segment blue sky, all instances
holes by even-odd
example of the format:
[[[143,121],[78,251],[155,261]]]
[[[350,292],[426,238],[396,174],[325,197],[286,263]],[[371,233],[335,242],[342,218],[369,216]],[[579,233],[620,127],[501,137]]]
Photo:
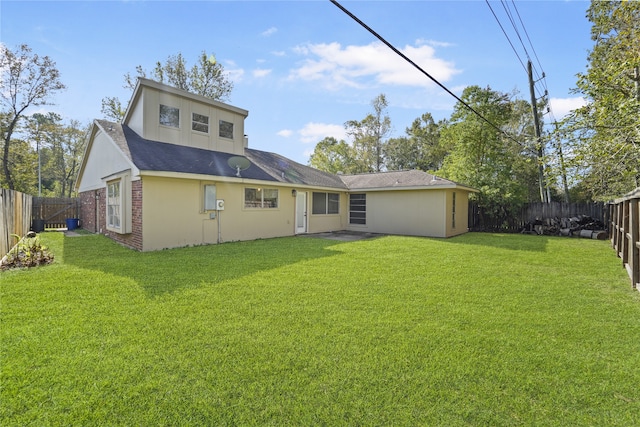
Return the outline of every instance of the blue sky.
[[[0,41],[12,49],[25,42],[39,55],[49,55],[55,62],[68,89],[56,95],[50,110],[87,124],[100,117],[101,99],[117,95],[125,104],[131,95],[123,86],[125,73],[135,74],[136,65],[151,71],[156,61],[163,61],[170,55],[182,53],[190,66],[202,51],[215,55],[235,85],[228,103],[250,111],[245,125],[250,147],[278,153],[305,164],[316,143],[328,135],[345,140],[344,122],[363,119],[372,110],[370,101],[383,92],[387,97],[394,136],[401,136],[414,119],[429,111],[436,120],[449,117],[456,100],[403,60],[329,1],[24,1],[0,0]],[[576,74],[586,70],[588,52],[592,47],[590,24],[585,17],[588,1],[490,1],[491,9],[485,1],[344,1],[340,3],[458,96],[466,86],[475,85],[509,93],[517,91],[520,98],[529,100],[527,74],[523,64],[530,56],[538,78],[543,71],[547,77],[536,85],[539,91],[548,89],[554,118],[558,119],[584,102],[570,90],[576,86]],[[506,11],[510,12],[519,34],[515,32]],[[498,15],[502,29],[493,14]]]

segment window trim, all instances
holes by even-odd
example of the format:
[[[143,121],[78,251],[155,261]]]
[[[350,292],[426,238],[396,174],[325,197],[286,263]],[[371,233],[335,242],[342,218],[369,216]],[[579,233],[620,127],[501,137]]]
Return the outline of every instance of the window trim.
[[[245,209],[278,209],[280,205],[280,192],[278,188],[246,187],[245,186],[243,194],[243,205]],[[260,201],[254,200],[250,200],[249,203],[258,204],[260,205],[253,205],[255,206],[248,205],[247,194],[247,190],[254,190],[261,195]],[[265,203],[265,194],[268,191],[275,191],[275,206],[265,205],[270,203],[267,201],[271,199],[269,197]]]
[[[452,193],[452,229],[455,229],[456,227],[456,193],[454,190]]]
[[[159,104],[159,113],[158,118],[160,127],[161,126],[167,127],[169,128],[180,129],[180,109],[179,107],[175,107],[163,104]],[[163,123],[162,120],[163,115],[162,114],[163,107],[167,109],[176,110],[177,112],[177,123],[178,124],[174,125],[170,123]]]
[[[221,138],[229,139],[234,140],[235,126],[234,122],[227,121],[222,119],[219,119],[218,128],[218,136]],[[223,123],[226,125],[231,125],[231,136],[223,135],[222,132],[223,127]]]
[[[192,112],[191,129],[193,131],[205,134],[209,134],[210,127],[209,123],[211,118],[207,115],[195,112]],[[202,126],[206,126],[206,130],[200,130],[193,127],[197,125]],[[206,119],[206,122],[204,122],[196,120],[196,115]]]
[[[359,226],[366,226],[366,193],[350,193],[349,198],[349,224]],[[356,201],[357,199],[352,200],[352,196],[362,196],[361,201],[363,202],[356,205],[361,206],[365,209],[359,210],[353,210],[354,205],[353,201]],[[355,213],[359,214],[360,218],[356,218],[353,214]],[[357,219],[360,221],[353,221]]]
[[[107,182],[106,201],[106,226],[108,230],[118,231],[122,229],[122,179],[117,179]],[[114,193],[117,187],[117,195],[112,195],[112,188]],[[117,218],[117,225],[114,223]]]
[[[105,226],[108,231],[114,232],[120,234],[127,234],[132,232],[132,202],[131,179],[130,171],[125,172],[109,176],[104,178],[105,186]],[[110,204],[110,197],[109,193],[110,187],[117,183],[119,188],[118,201],[119,205]],[[110,216],[109,207],[118,206],[117,216],[119,217],[119,225],[112,224]]]
[[[312,215],[340,215],[340,193],[330,192],[319,192],[313,191],[311,200],[312,210]],[[324,206],[321,212],[320,209],[316,210],[316,206],[315,201],[316,195],[323,195],[324,201]],[[331,211],[331,200],[330,196],[335,196],[336,200],[333,201],[337,203],[337,211]]]

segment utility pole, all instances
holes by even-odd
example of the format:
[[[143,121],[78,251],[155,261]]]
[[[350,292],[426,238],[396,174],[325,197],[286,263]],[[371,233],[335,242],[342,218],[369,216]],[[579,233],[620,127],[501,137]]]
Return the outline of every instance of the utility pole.
[[[548,202],[549,200],[545,192],[544,162],[544,152],[542,143],[540,123],[538,113],[535,92],[531,61],[529,60],[527,65],[529,81],[531,101],[535,127],[536,139],[536,143],[538,151],[538,161],[539,183],[541,202]]]

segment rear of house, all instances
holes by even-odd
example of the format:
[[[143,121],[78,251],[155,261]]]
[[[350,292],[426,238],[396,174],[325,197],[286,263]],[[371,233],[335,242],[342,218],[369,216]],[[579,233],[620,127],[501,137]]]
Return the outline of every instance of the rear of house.
[[[467,201],[471,188],[419,171],[404,171],[357,175],[335,175],[300,164],[277,154],[249,148],[243,127],[248,111],[145,79],[139,79],[122,124],[96,120],[93,124],[76,185],[82,203],[81,226],[90,231],[103,234],[129,247],[143,251],[186,246],[344,230],[358,230],[379,233],[448,237],[467,231]]]

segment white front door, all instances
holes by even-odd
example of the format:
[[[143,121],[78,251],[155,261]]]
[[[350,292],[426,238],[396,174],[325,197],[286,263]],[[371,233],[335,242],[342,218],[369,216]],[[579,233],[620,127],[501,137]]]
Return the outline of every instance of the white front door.
[[[296,234],[303,233],[307,233],[307,193],[298,191],[296,197],[296,202],[295,225],[295,230]]]

